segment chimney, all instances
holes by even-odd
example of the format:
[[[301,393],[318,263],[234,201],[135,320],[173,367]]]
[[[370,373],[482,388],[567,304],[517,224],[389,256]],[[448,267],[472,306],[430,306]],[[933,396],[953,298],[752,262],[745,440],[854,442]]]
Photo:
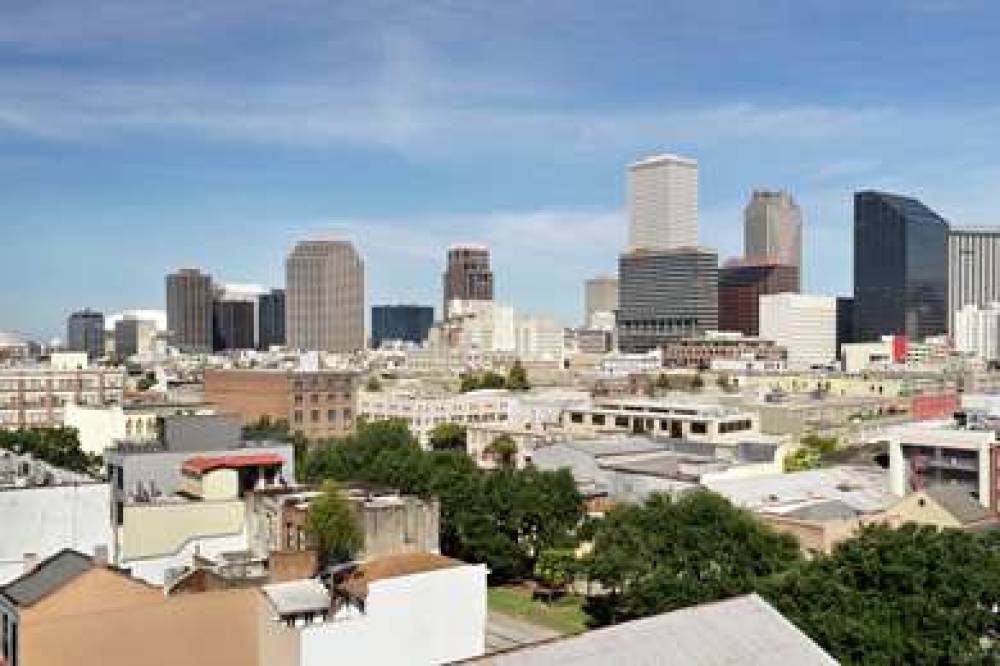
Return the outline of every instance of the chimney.
[[[93,562],[95,566],[107,567],[109,562],[108,547],[106,544],[101,544],[94,547]]]
[[[38,553],[28,552],[23,554],[22,558],[24,567],[24,573],[29,573],[35,570],[39,563],[39,558],[37,554]]]

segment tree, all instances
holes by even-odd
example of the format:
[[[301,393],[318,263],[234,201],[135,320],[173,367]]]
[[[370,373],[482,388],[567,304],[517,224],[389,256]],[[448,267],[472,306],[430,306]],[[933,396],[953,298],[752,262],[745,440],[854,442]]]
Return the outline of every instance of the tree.
[[[517,445],[513,438],[508,434],[502,434],[497,437],[486,447],[485,452],[489,454],[500,467],[504,469],[511,469],[516,466],[517,456]]]
[[[347,496],[333,480],[326,480],[322,486],[322,494],[311,502],[306,517],[306,527],[316,546],[321,558],[336,561],[345,561],[351,559],[364,545],[364,537],[356,514]]]
[[[434,451],[452,450],[466,452],[467,430],[464,426],[450,422],[444,422],[434,427],[429,436],[431,447]]]
[[[516,359],[508,371],[506,382],[506,387],[511,390],[518,391],[524,391],[531,388],[530,384],[528,380],[526,371],[520,359]]]
[[[96,474],[101,466],[101,456],[87,453],[82,449],[76,428],[58,427],[46,427],[9,431],[0,429],[0,448],[20,454],[29,454],[33,457],[56,467],[81,473]]]
[[[561,590],[574,581],[580,567],[575,552],[571,549],[550,549],[542,552],[536,562],[534,572],[535,578],[548,587]]]
[[[146,391],[153,387],[156,383],[156,374],[150,371],[143,374],[137,382],[137,389],[140,391]]]
[[[663,494],[653,495],[642,504],[614,507],[596,527],[589,563],[590,575],[613,592],[603,603],[591,605],[588,610],[596,624],[647,616],[750,592],[759,579],[783,571],[800,560],[799,546],[793,537],[775,532],[747,512],[731,505],[726,499],[707,491],[694,491],[677,500]]]
[[[690,381],[689,387],[693,391],[701,391],[704,387],[704,380],[700,372],[694,375]]]
[[[780,576],[761,582],[759,593],[838,660],[846,664],[996,663],[1000,655],[996,642],[1000,624],[996,611],[1000,598],[1000,554],[997,537],[909,524],[895,530],[883,525],[865,527],[857,537],[840,543],[829,556],[821,556]]]
[[[380,392],[382,389],[382,385],[380,380],[377,375],[373,374],[368,379],[365,387],[366,391],[373,392]]]

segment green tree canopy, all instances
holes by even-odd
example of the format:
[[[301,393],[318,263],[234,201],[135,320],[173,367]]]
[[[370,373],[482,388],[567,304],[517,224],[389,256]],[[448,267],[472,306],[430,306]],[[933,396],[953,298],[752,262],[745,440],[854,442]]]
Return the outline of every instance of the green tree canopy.
[[[762,584],[758,592],[835,657],[846,664],[893,664],[996,663],[1000,656],[995,642],[1000,628],[997,612],[1000,596],[1000,542],[995,537],[909,524],[895,530],[885,526],[866,527],[857,537],[839,544],[829,556],[822,556]]]
[[[520,359],[516,359],[508,371],[506,382],[506,387],[511,390],[520,391],[529,390],[531,386],[528,380],[527,373]]]
[[[506,469],[511,469],[516,466],[517,458],[517,445],[513,438],[508,434],[503,434],[498,436],[487,446],[485,451],[495,460],[499,467]]]
[[[9,431],[0,429],[0,448],[22,454],[29,454],[39,460],[60,468],[82,473],[95,473],[101,468],[101,456],[87,453],[82,449],[76,428],[62,427],[46,427]]]
[[[325,480],[322,486],[322,494],[311,502],[306,518],[306,527],[315,544],[321,557],[338,561],[345,561],[354,557],[364,546],[364,537],[356,514],[347,496],[333,480]]]
[[[467,429],[463,426],[456,423],[448,422],[444,422],[434,427],[429,436],[431,447],[437,451],[449,450],[466,452]]]
[[[377,374],[372,374],[368,379],[365,386],[366,390],[370,392],[380,392],[382,389],[382,384]]]
[[[669,495],[655,494],[642,504],[616,507],[596,526],[589,566],[592,577],[613,591],[606,604],[591,607],[594,623],[637,618],[746,593],[752,590],[759,579],[783,570],[800,560],[800,549],[794,538],[773,531],[747,512],[732,506],[726,499],[707,491],[695,491],[675,501]]]

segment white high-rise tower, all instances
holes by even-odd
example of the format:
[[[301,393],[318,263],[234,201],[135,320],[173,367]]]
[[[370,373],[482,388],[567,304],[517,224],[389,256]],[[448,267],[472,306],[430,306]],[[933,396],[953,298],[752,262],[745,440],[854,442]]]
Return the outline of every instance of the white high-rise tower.
[[[696,160],[675,155],[667,154],[647,158],[629,165],[627,182],[629,215],[629,251],[642,250],[656,251],[698,246],[698,166]]]

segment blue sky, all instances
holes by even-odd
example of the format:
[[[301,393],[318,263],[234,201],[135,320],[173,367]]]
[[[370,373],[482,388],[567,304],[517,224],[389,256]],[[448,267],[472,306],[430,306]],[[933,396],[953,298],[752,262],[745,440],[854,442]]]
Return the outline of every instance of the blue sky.
[[[227,281],[281,285],[284,255],[297,237],[330,232],[353,238],[366,256],[370,302],[438,302],[444,250],[453,241],[483,241],[493,247],[498,297],[527,312],[549,312],[569,324],[581,318],[583,278],[614,269],[625,238],[623,166],[639,156],[666,151],[695,156],[701,164],[701,241],[727,258],[742,251],[742,208],[753,187],[789,188],[805,213],[805,286],[816,293],[849,293],[851,286],[851,193],[863,187],[883,188],[917,196],[957,225],[999,223],[1000,88],[998,82],[1000,7],[986,0],[699,2],[508,1],[504,2],[321,2],[317,0],[4,0],[0,5],[0,285],[0,327],[42,336],[62,335],[64,315],[86,305],[107,310],[163,306],[163,274],[179,266],[196,265]]]

